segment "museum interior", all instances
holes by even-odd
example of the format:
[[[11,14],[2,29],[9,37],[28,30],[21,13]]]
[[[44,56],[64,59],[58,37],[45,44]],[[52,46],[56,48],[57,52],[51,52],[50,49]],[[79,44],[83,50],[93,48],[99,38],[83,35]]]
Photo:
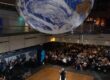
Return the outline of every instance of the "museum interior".
[[[0,0],[0,80],[110,80],[110,0]]]

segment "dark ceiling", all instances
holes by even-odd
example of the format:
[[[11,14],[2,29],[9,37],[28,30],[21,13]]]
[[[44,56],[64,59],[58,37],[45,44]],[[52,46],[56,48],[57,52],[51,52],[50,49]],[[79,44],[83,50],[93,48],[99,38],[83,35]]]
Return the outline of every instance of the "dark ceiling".
[[[16,5],[16,0],[0,0],[0,9],[4,9],[9,10],[16,11],[16,7],[13,5]],[[11,4],[11,5],[10,6],[10,4]]]
[[[94,6],[92,11],[91,14],[92,16],[97,17],[101,17],[110,18],[110,0],[95,0]]]
[[[92,11],[91,12],[90,16],[97,17],[99,17],[110,18],[110,0],[95,0],[94,6]],[[0,3],[0,7],[1,9],[14,10],[16,11],[16,7],[15,8],[16,5],[16,0],[0,0],[0,2],[11,4],[14,4],[15,6],[8,6]]]
[[[16,0],[0,0],[0,2],[8,3],[11,4],[15,4],[16,2]]]

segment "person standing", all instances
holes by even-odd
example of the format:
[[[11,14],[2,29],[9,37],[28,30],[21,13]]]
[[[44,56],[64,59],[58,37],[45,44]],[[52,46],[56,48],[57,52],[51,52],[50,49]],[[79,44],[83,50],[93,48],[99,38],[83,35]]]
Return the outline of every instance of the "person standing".
[[[60,80],[66,80],[66,73],[64,68],[63,67],[60,73]]]

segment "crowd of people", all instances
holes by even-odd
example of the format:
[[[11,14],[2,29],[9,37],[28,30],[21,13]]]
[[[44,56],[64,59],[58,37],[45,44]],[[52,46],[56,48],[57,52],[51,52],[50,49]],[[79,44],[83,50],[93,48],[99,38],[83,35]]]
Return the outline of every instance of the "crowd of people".
[[[34,72],[35,70],[39,65],[37,61],[37,57],[30,57],[27,61],[26,56],[24,57],[16,56],[16,59],[9,59],[11,60],[7,62],[6,60],[0,60],[0,80],[25,80],[26,77],[32,74],[33,70]]]
[[[24,54],[16,56],[16,58],[10,59],[1,59],[0,57],[0,80],[25,80],[26,77],[32,74],[32,72],[36,71],[36,70],[43,62],[48,63],[58,65],[65,67],[72,66],[74,69],[79,70],[89,70],[98,71],[106,73],[110,71],[110,47],[103,46],[87,45],[80,44],[64,43],[48,43],[43,45],[43,48],[45,51],[46,52],[44,61],[42,61],[42,63],[40,58],[38,60],[38,55],[34,52],[30,53],[27,55],[27,52],[24,56]],[[40,52],[38,53],[39,55],[40,53]],[[30,58],[29,56],[30,54]],[[39,56],[40,57],[40,55]]]
[[[45,47],[46,49],[46,62],[48,63],[60,65],[67,66],[71,66],[75,68],[73,69],[80,70],[92,70],[97,71],[106,72],[110,71],[110,54],[109,47],[102,46],[88,45],[78,44],[62,43],[49,43],[45,45],[47,46],[51,46],[49,47]]]

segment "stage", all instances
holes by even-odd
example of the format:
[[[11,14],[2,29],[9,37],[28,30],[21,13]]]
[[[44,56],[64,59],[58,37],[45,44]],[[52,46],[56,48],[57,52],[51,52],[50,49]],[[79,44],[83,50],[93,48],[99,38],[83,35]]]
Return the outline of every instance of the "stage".
[[[31,76],[27,79],[25,80],[60,80],[60,73],[61,67],[44,67],[44,68],[40,70]],[[66,80],[94,80],[94,77],[90,75],[88,75],[72,72],[74,71],[66,71]]]

